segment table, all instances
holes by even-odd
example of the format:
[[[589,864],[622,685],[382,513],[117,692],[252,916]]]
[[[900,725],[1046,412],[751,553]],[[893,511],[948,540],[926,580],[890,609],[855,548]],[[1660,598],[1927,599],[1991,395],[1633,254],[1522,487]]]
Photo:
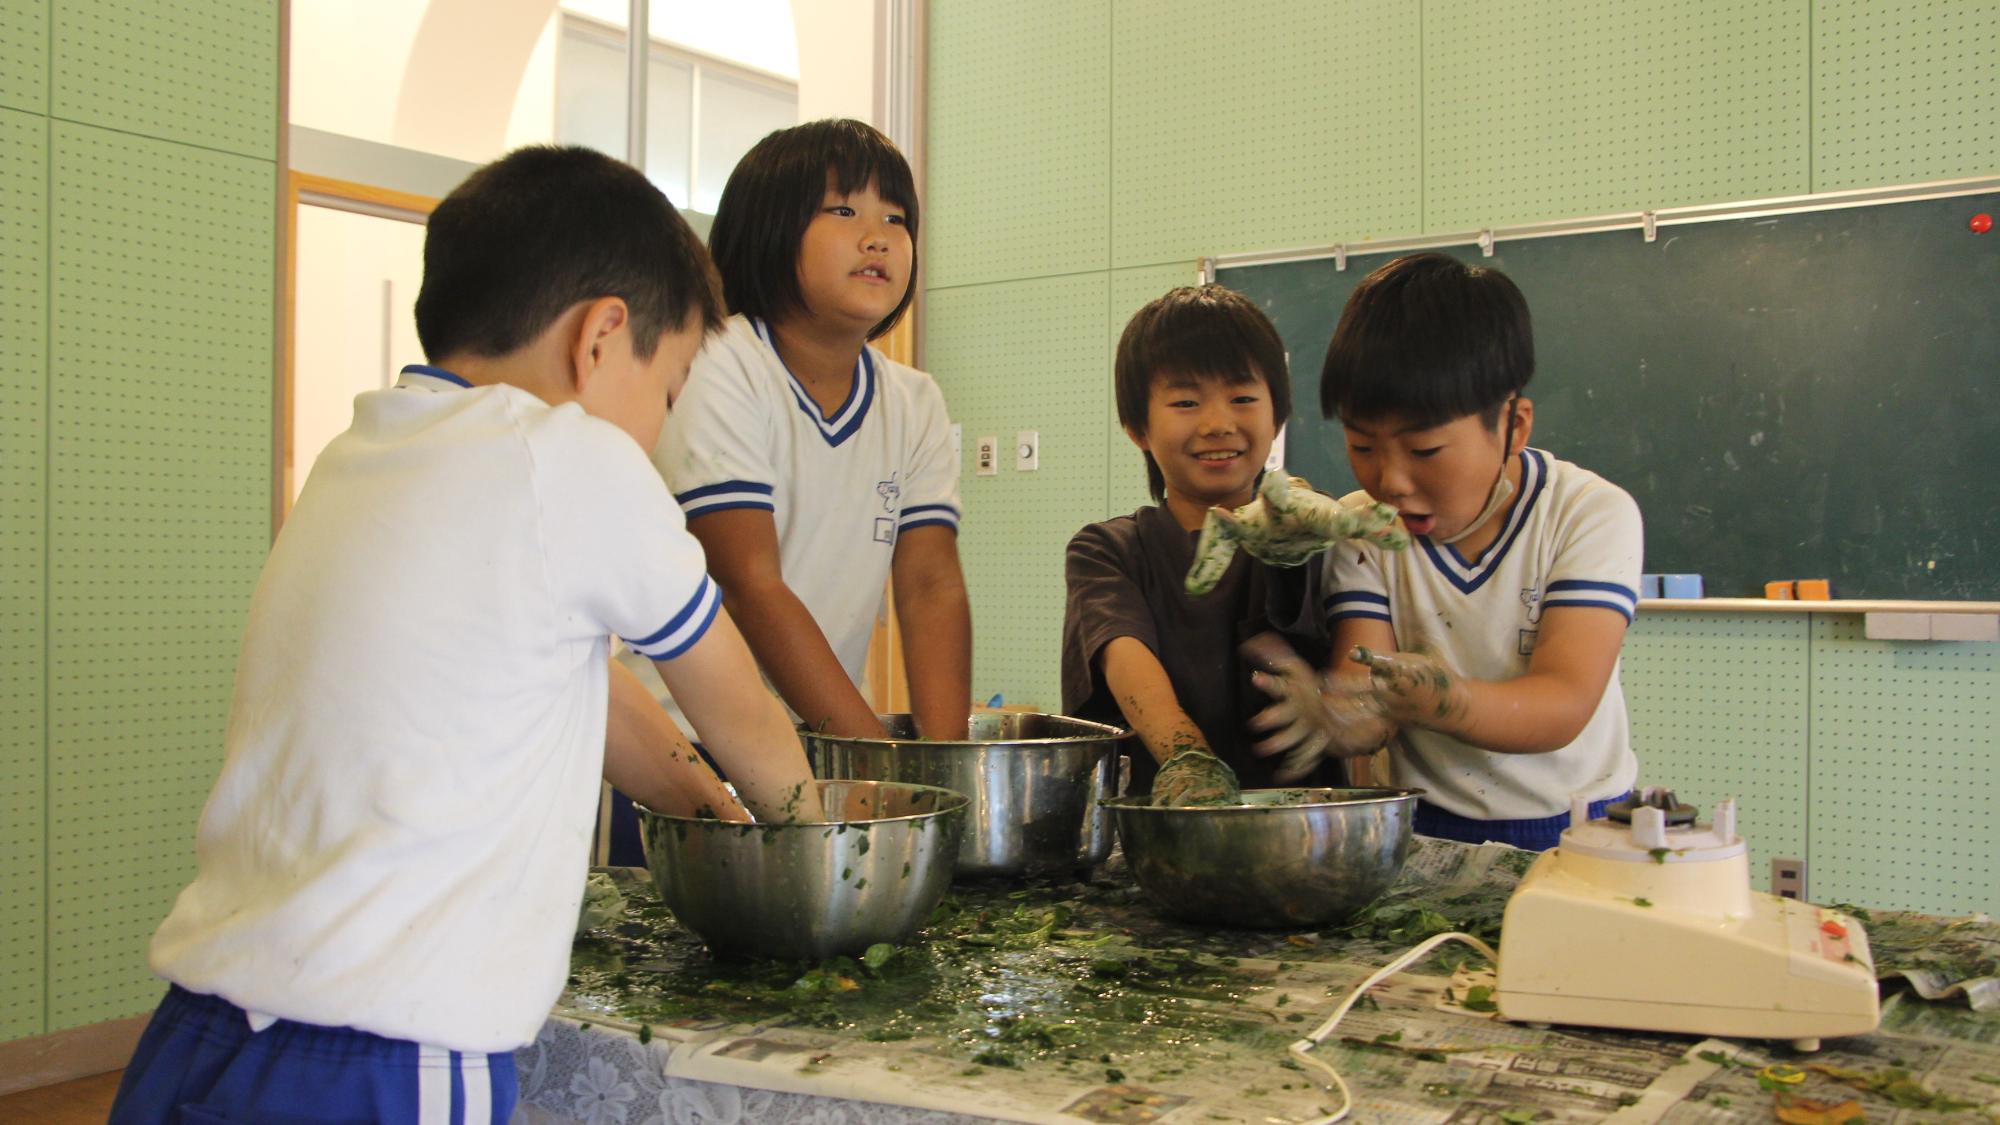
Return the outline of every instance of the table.
[[[1494,941],[1506,899],[1533,855],[1497,845],[1474,847],[1419,837],[1396,888],[1350,924],[1303,932],[1215,930],[1166,921],[1152,912],[1115,860],[1092,879],[956,885],[920,941],[815,966],[716,962],[660,906],[640,871],[612,873],[626,900],[607,924],[579,935],[568,991],[535,1044],[519,1053],[523,1125],[778,1122],[956,1125],[962,1122],[1296,1122],[1318,1115],[1334,1103],[1285,1053],[1365,974],[1431,933],[1457,928]],[[1396,1123],[1771,1122],[1777,1100],[1859,1109],[1871,1124],[2000,1120],[2000,924],[1865,911],[1880,974],[1897,979],[1879,1031],[1800,1056],[1777,1044],[1509,1024],[1463,1006],[1481,968],[1457,945],[1374,990],[1318,1052],[1341,1069],[1356,1096],[1353,1120]],[[1796,1086],[1773,1082],[1772,1062],[1805,1069]]]

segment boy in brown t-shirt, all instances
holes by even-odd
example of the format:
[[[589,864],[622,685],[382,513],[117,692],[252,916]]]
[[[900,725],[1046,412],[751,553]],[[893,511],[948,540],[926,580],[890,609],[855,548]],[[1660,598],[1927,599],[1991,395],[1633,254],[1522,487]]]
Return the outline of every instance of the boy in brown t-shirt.
[[[1144,306],[1128,323],[1118,347],[1113,374],[1119,421],[1144,455],[1154,506],[1082,528],[1068,545],[1062,660],[1063,709],[1070,715],[1130,726],[1149,752],[1133,762],[1131,792],[1150,793],[1158,766],[1180,752],[1208,751],[1233,768],[1244,789],[1271,787],[1284,758],[1258,758],[1247,721],[1271,701],[1253,686],[1237,646],[1253,636],[1275,630],[1316,667],[1325,663],[1327,638],[1315,588],[1320,567],[1277,568],[1239,552],[1210,592],[1190,596],[1184,584],[1209,507],[1239,508],[1252,500],[1276,433],[1290,414],[1290,389],[1283,345],[1270,321],[1248,299],[1217,285],[1176,289]],[[1338,763],[1328,760],[1294,785],[1345,785]]]

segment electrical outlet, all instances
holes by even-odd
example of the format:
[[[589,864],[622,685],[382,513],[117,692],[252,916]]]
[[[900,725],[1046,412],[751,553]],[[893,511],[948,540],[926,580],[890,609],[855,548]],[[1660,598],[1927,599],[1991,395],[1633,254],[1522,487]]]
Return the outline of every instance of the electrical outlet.
[[[1806,864],[1803,859],[1787,858],[1773,858],[1770,862],[1770,880],[1771,892],[1778,897],[1803,901],[1807,901],[1806,878]]]
[[[1040,440],[1038,431],[1026,430],[1016,432],[1016,471],[1035,471],[1039,469]]]
[[[976,464],[975,473],[979,476],[994,476],[998,474],[997,460],[998,440],[996,435],[987,435],[976,438]]]

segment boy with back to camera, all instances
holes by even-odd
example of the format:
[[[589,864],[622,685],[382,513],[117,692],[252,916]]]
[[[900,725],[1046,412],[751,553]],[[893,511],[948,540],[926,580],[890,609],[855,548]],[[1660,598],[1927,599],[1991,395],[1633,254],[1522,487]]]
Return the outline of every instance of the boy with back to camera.
[[[783,710],[765,691],[673,500],[646,457],[696,350],[721,316],[706,255],[681,217],[639,172],[586,149],[526,148],[474,173],[430,217],[416,327],[431,364],[405,367],[396,387],[358,397],[353,425],[323,452],[274,546],[251,603],[222,768],[197,832],[198,872],[152,940],[151,966],[172,984],[126,1071],[111,1121],[507,1121],[516,1089],[511,1051],[534,1040],[566,978],[601,774],[661,811],[745,816],[629,672],[608,661],[611,634],[651,657],[758,817],[820,819],[803,752]]]
[[[1212,507],[1241,508],[1254,499],[1277,430],[1290,415],[1290,389],[1284,347],[1270,321],[1249,300],[1219,285],[1175,289],[1135,313],[1121,336],[1114,363],[1114,391],[1120,423],[1144,457],[1154,506],[1081,529],[1069,543],[1061,673],[1064,713],[1131,727],[1149,752],[1133,762],[1131,792],[1152,794],[1158,804],[1209,803],[1226,796],[1229,784],[1198,768],[1212,754],[1233,771],[1242,788],[1268,787],[1281,767],[1253,755],[1247,722],[1267,701],[1253,687],[1236,651],[1240,642],[1273,630],[1310,653],[1324,653],[1325,637],[1310,587],[1315,577],[1310,567],[1281,568],[1240,554],[1230,560],[1207,592],[1191,594],[1185,579],[1196,558],[1197,538]],[[1300,775],[1307,784],[1342,785],[1336,763],[1316,763]]]
[[[1572,794],[1588,796],[1593,817],[1629,791],[1637,772],[1618,672],[1621,643],[1635,612],[1643,544],[1640,512],[1628,493],[1590,472],[1529,446],[1534,406],[1523,394],[1534,368],[1530,316],[1521,292],[1502,273],[1431,252],[1392,261],[1365,278],[1348,302],[1325,357],[1321,409],[1344,425],[1350,465],[1367,495],[1397,508],[1415,546],[1392,554],[1365,543],[1340,546],[1327,554],[1328,614],[1336,663],[1324,674],[1288,658],[1257,682],[1279,700],[1257,723],[1274,734],[1258,752],[1311,747],[1342,757],[1369,752],[1394,738],[1390,763],[1395,784],[1425,789],[1414,824],[1417,832],[1475,843],[1493,840],[1540,851],[1558,842]]]

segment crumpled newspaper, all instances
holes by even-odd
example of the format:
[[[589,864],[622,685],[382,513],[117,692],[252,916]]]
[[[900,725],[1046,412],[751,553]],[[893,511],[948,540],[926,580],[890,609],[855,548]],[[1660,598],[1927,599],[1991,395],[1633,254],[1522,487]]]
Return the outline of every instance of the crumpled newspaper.
[[[578,932],[600,928],[621,916],[625,909],[625,898],[608,872],[594,871],[587,875],[577,928]]]
[[[1230,805],[1241,803],[1240,785],[1232,769],[1213,754],[1204,750],[1187,750],[1173,755],[1160,768],[1153,782],[1151,804],[1157,807],[1176,807]]]
[[[1393,551],[1407,548],[1411,541],[1392,506],[1367,500],[1364,493],[1350,503],[1315,491],[1306,479],[1268,471],[1251,502],[1233,511],[1214,506],[1208,511],[1184,587],[1191,595],[1211,592],[1227,570],[1238,546],[1254,557],[1276,566],[1295,567],[1336,543],[1362,538]]]

